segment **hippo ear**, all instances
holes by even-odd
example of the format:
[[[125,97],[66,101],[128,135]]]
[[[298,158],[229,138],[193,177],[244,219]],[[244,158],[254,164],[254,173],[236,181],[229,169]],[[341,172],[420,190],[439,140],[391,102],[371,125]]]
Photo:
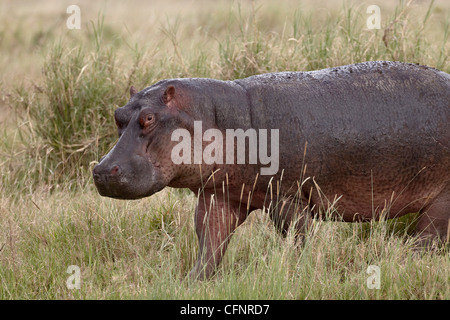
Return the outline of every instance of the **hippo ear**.
[[[134,96],[138,91],[134,86],[131,86],[130,89],[130,98]]]
[[[174,99],[175,91],[175,87],[173,85],[169,85],[171,86],[168,86],[164,93],[163,98],[163,100],[166,105],[169,104],[170,101]]]

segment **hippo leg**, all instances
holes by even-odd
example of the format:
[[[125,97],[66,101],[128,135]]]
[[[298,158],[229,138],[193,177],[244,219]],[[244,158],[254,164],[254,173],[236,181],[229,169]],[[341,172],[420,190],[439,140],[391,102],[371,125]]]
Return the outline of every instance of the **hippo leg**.
[[[436,240],[441,243],[448,241],[449,234],[450,214],[450,183],[432,202],[423,209],[417,224],[416,230],[420,237],[420,242],[418,246],[420,248],[430,249],[434,240]]]
[[[197,259],[195,265],[189,274],[189,278],[193,280],[204,280],[210,278],[221,261],[230,240],[233,232],[239,225],[243,223],[248,215],[245,206],[239,206],[239,204],[229,200],[225,201],[219,196],[204,191],[199,197],[195,215],[195,221],[196,231],[199,242],[199,249]]]
[[[278,203],[274,208],[269,211],[269,215],[277,231],[281,233],[285,238],[292,223],[295,230],[295,235],[296,241],[302,240],[305,235],[312,220],[311,212],[308,201],[303,197],[302,200],[289,198],[285,198]]]

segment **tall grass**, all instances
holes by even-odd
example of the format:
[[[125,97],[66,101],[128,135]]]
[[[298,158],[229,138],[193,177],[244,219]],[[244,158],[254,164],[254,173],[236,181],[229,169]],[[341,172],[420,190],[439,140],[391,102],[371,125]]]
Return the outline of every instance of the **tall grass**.
[[[84,190],[77,196],[59,193],[49,201],[45,194],[38,193],[33,200],[17,208],[3,199],[0,214],[1,245],[0,266],[0,299],[107,299],[140,298],[163,299],[348,299],[450,299],[448,256],[425,253],[419,258],[411,249],[414,238],[403,235],[391,236],[395,229],[391,222],[372,223],[368,225],[315,221],[303,247],[296,246],[293,231],[284,239],[277,234],[267,216],[256,211],[243,226],[237,230],[217,274],[210,281],[189,283],[185,277],[194,263],[197,243],[192,217],[195,195],[181,195],[173,190],[166,190],[145,201],[122,201],[102,199]],[[81,271],[81,289],[69,290],[65,284],[69,276],[66,269],[71,265],[79,266]],[[381,289],[368,289],[367,284],[369,264],[379,266],[381,273]]]
[[[120,75],[117,64],[117,59],[113,48],[102,44],[103,23],[99,21],[98,25],[92,28],[94,47],[92,52],[87,53],[83,46],[68,48],[61,42],[55,43],[43,67],[43,80],[36,88],[37,92],[31,94],[22,87],[18,87],[18,93],[22,98],[17,105],[20,113],[27,115],[29,135],[23,138],[37,137],[29,146],[28,154],[35,159],[38,154],[40,159],[44,159],[45,165],[34,178],[47,183],[60,182],[64,179],[76,179],[80,174],[80,170],[86,170],[91,162],[108,150],[114,140],[114,124],[110,117],[114,110],[126,102],[126,89],[134,74]],[[139,55],[136,54],[135,65],[139,63]]]
[[[303,247],[296,246],[291,232],[285,239],[276,234],[266,214],[256,211],[236,232],[217,274],[208,282],[188,283],[185,277],[195,262],[197,245],[192,216],[196,198],[184,191],[167,189],[143,201],[119,201],[99,197],[92,185],[90,167],[116,142],[113,111],[126,103],[130,85],[142,88],[164,78],[189,77],[210,77],[220,79],[236,79],[263,72],[310,70],[370,60],[401,60],[425,64],[450,72],[449,49],[449,16],[435,3],[417,6],[411,1],[399,1],[394,8],[382,7],[382,29],[366,30],[366,6],[345,3],[335,8],[316,10],[298,3],[288,8],[260,2],[227,4],[220,3],[206,13],[201,10],[178,17],[166,16],[158,26],[140,38],[100,17],[77,34],[60,36],[50,28],[36,28],[36,34],[26,34],[21,23],[16,29],[18,41],[14,42],[4,27],[0,31],[5,36],[0,49],[3,55],[17,53],[17,46],[29,50],[37,45],[44,47],[40,76],[17,83],[2,82],[2,102],[11,105],[17,120],[7,120],[0,129],[0,299],[184,298],[255,299],[450,299],[448,254],[414,255],[410,250],[415,238],[409,234],[415,218],[360,224],[315,221]],[[66,285],[68,265],[80,266],[82,283],[80,290],[69,290]],[[381,271],[381,289],[369,289],[366,284],[368,265],[377,265]],[[38,39],[28,46],[27,38]]]

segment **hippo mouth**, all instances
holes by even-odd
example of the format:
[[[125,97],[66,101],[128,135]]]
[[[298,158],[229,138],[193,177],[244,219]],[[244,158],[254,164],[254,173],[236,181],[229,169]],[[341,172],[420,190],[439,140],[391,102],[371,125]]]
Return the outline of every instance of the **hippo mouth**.
[[[118,199],[127,200],[131,200],[138,199],[150,196],[162,190],[165,186],[165,184],[161,182],[155,182],[148,185],[144,185],[140,184],[136,185],[130,184],[126,178],[122,177],[117,180],[94,173],[93,172],[94,182],[96,187],[100,195],[103,196]]]
[[[150,196],[162,190],[165,187],[162,183],[160,186],[156,186],[152,188],[146,192],[140,193],[133,190],[128,190],[125,188],[118,186],[98,183],[95,179],[94,179],[96,187],[98,191],[101,196],[124,200],[134,200],[139,199]]]
[[[165,184],[162,180],[157,178],[157,172],[150,166],[148,161],[144,161],[143,157],[136,157],[130,162],[121,165],[117,164],[111,164],[106,158],[94,167],[93,172],[93,177],[95,185],[100,195],[103,196],[118,199],[138,199],[150,196],[164,188]],[[138,164],[133,162],[139,162],[139,166]]]

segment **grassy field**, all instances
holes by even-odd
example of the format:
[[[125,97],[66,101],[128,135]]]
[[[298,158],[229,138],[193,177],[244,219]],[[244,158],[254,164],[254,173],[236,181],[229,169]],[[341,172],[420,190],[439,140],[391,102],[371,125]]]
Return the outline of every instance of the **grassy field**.
[[[266,214],[257,211],[237,230],[217,274],[209,281],[189,283],[185,277],[194,264],[197,248],[193,219],[196,197],[187,191],[167,188],[152,197],[136,201],[121,201],[99,197],[89,172],[95,163],[116,142],[113,111],[127,102],[130,84],[141,89],[165,78],[188,77],[210,77],[220,79],[234,79],[264,72],[310,70],[372,60],[396,60],[425,64],[450,73],[450,3],[446,1],[384,1],[380,4],[381,28],[368,30],[366,8],[375,1],[165,1],[77,1],[81,11],[81,29],[69,30],[65,24],[70,15],[65,11],[72,1],[21,1],[0,2],[0,299],[450,299],[450,262],[448,252],[413,254],[415,238],[411,231],[415,222],[415,215],[392,221],[358,224],[316,221],[302,249],[297,248],[290,233],[285,240],[276,233]],[[80,273],[80,289],[68,289],[68,266],[78,266]],[[367,286],[369,265],[379,267],[380,287],[376,289]]]

